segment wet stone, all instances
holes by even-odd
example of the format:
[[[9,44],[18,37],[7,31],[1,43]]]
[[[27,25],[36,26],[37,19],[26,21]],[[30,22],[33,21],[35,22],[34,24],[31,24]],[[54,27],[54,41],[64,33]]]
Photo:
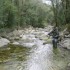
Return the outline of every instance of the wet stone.
[[[0,47],[2,47],[10,43],[10,41],[8,39],[2,38],[0,40]]]
[[[69,62],[68,67],[70,67],[70,63]]]

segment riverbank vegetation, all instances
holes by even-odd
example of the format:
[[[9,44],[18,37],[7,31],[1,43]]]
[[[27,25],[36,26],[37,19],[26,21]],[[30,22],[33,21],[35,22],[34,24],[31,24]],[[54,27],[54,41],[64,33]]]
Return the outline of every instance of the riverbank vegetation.
[[[18,0],[1,0],[0,4],[1,2],[0,6],[1,10],[0,11],[0,28],[6,27],[9,28],[13,27],[13,28],[17,27],[16,28],[29,26],[30,25],[34,27],[44,27],[45,24],[44,24],[46,20],[47,14],[50,10],[46,4],[42,3],[42,1],[40,0],[20,0],[22,1]]]
[[[6,29],[7,28],[11,28],[9,29],[13,28],[11,29],[18,28],[22,28],[26,27],[30,25],[34,27],[43,27],[47,25],[48,24],[54,24],[52,25],[56,24],[58,27],[62,28],[63,25],[63,27],[66,26],[65,28],[68,28],[69,31],[70,27],[70,1],[68,0],[48,0],[51,1],[51,5],[49,5],[45,3],[44,4],[42,0],[0,0],[0,29],[2,28]]]
[[[62,27],[62,26],[66,28],[69,30],[70,30],[70,0],[50,0],[52,4],[52,8],[54,16],[54,24],[55,22],[58,27]],[[66,26],[67,27],[65,27],[65,26]]]

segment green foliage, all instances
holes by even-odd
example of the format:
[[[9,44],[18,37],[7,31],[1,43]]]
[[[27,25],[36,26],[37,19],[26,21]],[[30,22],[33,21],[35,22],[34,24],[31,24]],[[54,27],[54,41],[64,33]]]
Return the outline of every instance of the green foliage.
[[[17,27],[17,28],[21,27],[25,27],[29,25],[33,26],[34,27],[43,27],[48,24],[45,23],[57,24],[60,28],[60,26],[68,24],[69,26],[70,22],[70,1],[68,0],[60,0],[62,1],[58,0],[50,0],[52,4],[52,6],[50,6],[46,4],[43,3],[42,0],[0,0],[0,28],[6,28],[4,27],[10,28],[14,27],[13,28]]]
[[[69,25],[67,27],[69,31],[70,27],[69,24],[70,26],[70,0],[60,0],[62,1],[58,0],[50,0],[52,4],[52,10],[54,15],[53,17],[54,23],[59,27],[63,27],[61,26]]]
[[[0,0],[0,28],[2,28],[4,23],[3,22],[3,0]]]
[[[17,28],[21,27],[25,27],[29,25],[33,26],[34,27],[44,27],[44,23],[42,22],[47,22],[46,17],[48,20],[47,16],[48,18],[47,13],[48,10],[49,12],[48,8],[51,6],[48,6],[41,2],[43,1],[39,0],[20,0],[22,1],[18,0],[4,0],[0,1],[2,2],[0,6],[1,6],[0,15],[0,28],[3,27],[11,28],[12,27],[17,27]]]
[[[8,0],[4,2],[4,8],[3,12],[4,20],[3,20],[5,24],[6,27],[11,27],[15,25],[16,23],[16,14],[17,10],[15,6],[11,3],[12,2]]]
[[[67,24],[66,26],[67,28],[67,32],[68,30],[70,34],[70,24]]]

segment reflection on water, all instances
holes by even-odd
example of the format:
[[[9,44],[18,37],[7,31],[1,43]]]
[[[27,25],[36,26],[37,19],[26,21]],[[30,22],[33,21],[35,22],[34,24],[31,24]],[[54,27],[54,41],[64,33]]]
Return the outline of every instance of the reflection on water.
[[[66,50],[61,48],[53,49],[51,44],[49,44],[43,45],[43,41],[42,41],[38,39],[36,40],[36,44],[34,48],[29,48],[20,46],[8,45],[7,49],[5,51],[4,49],[0,49],[0,70],[65,70],[63,69],[67,70],[65,68],[67,64],[70,60],[70,54],[69,56],[70,53],[70,52],[69,52]]]

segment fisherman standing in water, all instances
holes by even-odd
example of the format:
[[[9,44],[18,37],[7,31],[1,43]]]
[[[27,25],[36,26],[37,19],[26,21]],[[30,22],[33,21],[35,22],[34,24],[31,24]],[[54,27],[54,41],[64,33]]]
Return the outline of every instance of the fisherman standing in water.
[[[53,29],[48,35],[52,36],[52,40],[53,48],[57,48],[57,44],[59,40],[59,34],[58,27],[54,27]]]

